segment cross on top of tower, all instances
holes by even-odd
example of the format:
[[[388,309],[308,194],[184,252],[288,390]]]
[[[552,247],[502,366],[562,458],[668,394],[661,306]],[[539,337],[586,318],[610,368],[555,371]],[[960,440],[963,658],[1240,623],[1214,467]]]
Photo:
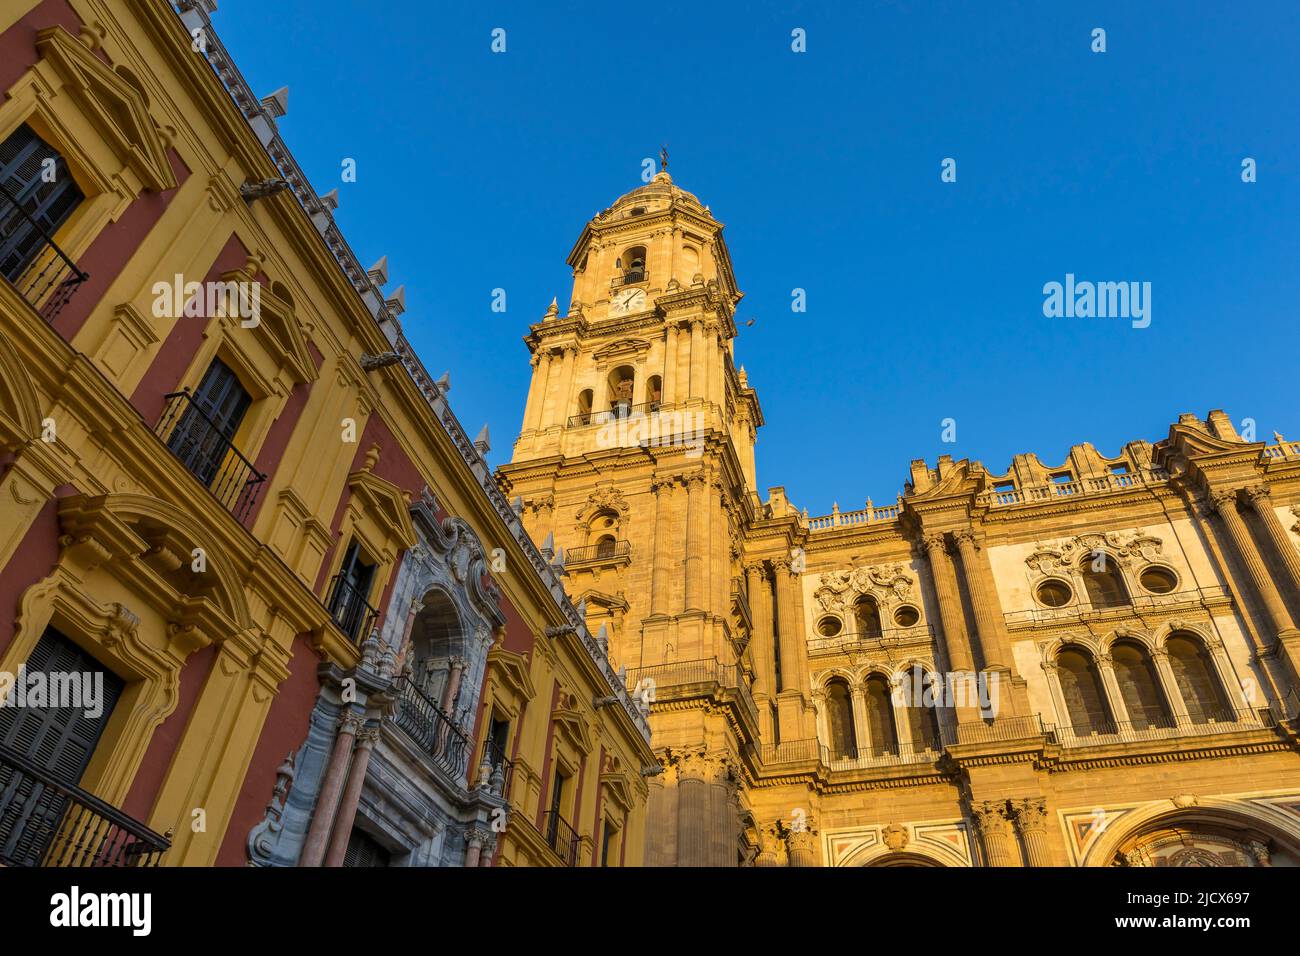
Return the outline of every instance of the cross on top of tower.
[[[668,168],[668,152],[666,144],[661,145],[660,156],[661,170],[666,172]]]

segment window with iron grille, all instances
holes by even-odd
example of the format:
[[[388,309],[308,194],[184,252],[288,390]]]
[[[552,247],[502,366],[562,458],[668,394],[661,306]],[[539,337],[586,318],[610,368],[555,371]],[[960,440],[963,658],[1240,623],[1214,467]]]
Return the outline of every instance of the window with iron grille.
[[[345,853],[343,867],[387,867],[391,865],[391,855],[388,850],[370,835],[359,829],[354,828],[351,832]]]
[[[376,567],[366,561],[358,542],[354,539],[349,543],[330,601],[329,610],[339,628],[351,638],[356,639],[359,631],[369,618],[371,610],[368,600]]]
[[[201,381],[194,395],[168,439],[168,447],[193,475],[210,487],[217,477],[232,447],[234,438],[251,402],[251,397],[232,370],[220,360],[214,360]]]
[[[22,275],[38,256],[49,240],[84,198],[61,155],[44,141],[28,125],[24,124],[0,144],[0,248],[0,274],[12,282]]]

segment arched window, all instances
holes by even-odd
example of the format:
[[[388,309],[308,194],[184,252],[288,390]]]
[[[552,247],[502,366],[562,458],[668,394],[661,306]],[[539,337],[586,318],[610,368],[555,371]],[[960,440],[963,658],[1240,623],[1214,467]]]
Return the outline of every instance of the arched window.
[[[831,752],[833,758],[856,758],[857,750],[850,686],[843,679],[835,678],[826,685],[826,700]]]
[[[600,558],[608,558],[614,555],[616,548],[616,540],[613,535],[603,535],[598,540],[596,544],[596,555]]]
[[[1132,641],[1118,641],[1111,647],[1111,656],[1114,670],[1129,721],[1134,729],[1143,730],[1153,727],[1169,727],[1172,723],[1159,688],[1159,684],[1153,662],[1144,647]]]
[[[660,376],[655,375],[650,377],[647,381],[647,391],[646,400],[650,404],[652,409],[657,408],[662,400],[662,380]]]
[[[449,715],[454,715],[463,688],[458,675],[453,676],[453,664],[464,651],[463,632],[459,616],[450,599],[440,591],[435,590],[426,596],[412,628],[412,679],[429,700]]]
[[[1066,646],[1057,655],[1059,682],[1066,706],[1070,726],[1074,734],[1084,736],[1101,733],[1114,733],[1114,728],[1109,716],[1099,674],[1091,654],[1082,648]]]
[[[593,391],[590,389],[583,389],[578,396],[577,411],[577,415],[579,420],[579,424],[586,424],[590,423],[593,406]]]
[[[634,391],[635,370],[629,366],[620,366],[610,373],[608,379],[608,399],[610,408],[615,417],[622,418],[630,414]]]
[[[1118,568],[1111,556],[1103,552],[1088,555],[1080,567],[1089,602],[1096,608],[1108,608],[1122,606],[1129,602],[1128,595]]]
[[[902,684],[907,720],[913,748],[917,752],[928,750],[941,750],[939,723],[937,709],[942,699],[942,687],[931,686],[929,677],[921,667],[917,666],[906,672],[902,677]]]
[[[883,675],[873,674],[867,679],[865,687],[866,707],[870,740],[870,752],[874,756],[898,753],[898,741],[891,696],[891,689],[888,681]]]
[[[617,513],[612,510],[602,508],[593,514],[588,523],[588,542],[594,544],[599,548],[606,537],[611,543],[610,548],[617,539],[619,520]]]
[[[880,637],[882,632],[879,609],[874,599],[866,595],[856,602],[855,613],[859,637]]]
[[[1178,633],[1170,636],[1166,644],[1172,671],[1192,723],[1202,724],[1214,721],[1232,720],[1233,716],[1209,655],[1202,641],[1190,635]]]
[[[625,251],[617,260],[616,267],[620,269],[623,283],[634,283],[643,281],[646,276],[646,250],[644,246],[635,246]]]

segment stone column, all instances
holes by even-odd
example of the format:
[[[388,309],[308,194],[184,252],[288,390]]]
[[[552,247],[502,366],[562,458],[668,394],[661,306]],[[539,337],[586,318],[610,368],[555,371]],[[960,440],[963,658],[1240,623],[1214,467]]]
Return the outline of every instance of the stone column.
[[[772,725],[770,701],[776,694],[772,595],[764,564],[760,560],[745,565],[748,581],[748,596],[753,618],[753,630],[750,643],[754,663],[755,675],[753,694],[758,711],[760,736],[764,740],[770,742],[774,739],[774,729]]]
[[[372,752],[380,734],[380,728],[376,726],[363,728],[357,735],[353,759],[348,773],[347,782],[337,811],[333,834],[325,861],[325,867],[339,867],[343,864]]]
[[[678,329],[676,325],[669,325],[666,330],[665,349],[665,357],[662,388],[662,404],[670,405],[676,402],[677,398],[676,392],[677,386]]]
[[[964,574],[976,621],[979,642],[985,669],[1010,670],[1011,658],[1004,635],[1005,624],[996,594],[992,589],[991,570],[973,531],[967,528],[953,534],[961,556]]]
[[[1297,629],[1282,600],[1281,596],[1258,551],[1247,527],[1236,506],[1237,490],[1214,490],[1210,496],[1210,501],[1231,538],[1236,555],[1244,566],[1265,608],[1277,638],[1287,640],[1297,636]]]
[[[706,761],[702,752],[684,755],[679,766],[677,833],[677,866],[708,866],[710,861],[710,797],[706,776]]]
[[[705,391],[707,387],[704,359],[704,329],[702,320],[696,319],[690,322],[690,380],[688,398],[707,398]]]
[[[707,497],[707,476],[702,470],[686,477],[688,497],[687,506],[687,536],[685,562],[685,600],[686,610],[704,610],[707,600],[705,590],[708,552],[707,533],[708,526]]]
[[[669,865],[673,862],[666,853],[664,834],[667,827],[668,819],[666,802],[670,797],[675,799],[675,791],[671,791],[665,786],[664,773],[648,778],[647,821],[647,838],[645,850],[645,865],[649,867],[660,867]]]
[[[1045,800],[1036,796],[1012,802],[1015,824],[1021,838],[1027,858],[1026,865],[1032,867],[1044,867],[1053,865],[1047,842],[1047,813]]]
[[[447,682],[443,689],[443,693],[439,705],[444,714],[453,717],[453,709],[455,705],[466,665],[466,661],[461,658],[453,658],[450,662],[450,668]]]
[[[672,500],[676,477],[657,477],[651,481],[651,489],[655,496],[654,548],[651,582],[650,606],[652,615],[666,615],[670,613],[672,591],[671,568],[673,561],[673,521]]]
[[[972,808],[972,816],[984,848],[986,865],[992,867],[1007,867],[1017,865],[1015,859],[1009,831],[1006,805],[1001,801],[986,801]]]
[[[539,427],[542,409],[546,394],[546,384],[551,362],[549,353],[541,352],[533,356],[532,363],[534,370],[525,409],[523,429],[526,431],[535,430]]]
[[[925,535],[923,541],[930,567],[938,604],[948,668],[956,672],[974,672],[974,667],[955,572],[948,552],[944,533],[932,532]]]
[[[467,845],[464,868],[475,868],[480,866],[482,851],[487,839],[487,835],[481,827],[472,826],[465,831]]]
[[[319,867],[323,859],[351,757],[355,737],[364,719],[349,709],[340,716],[336,740],[325,773],[301,856],[299,866]]]
[[[788,866],[793,867],[816,867],[816,856],[814,848],[814,835],[811,829],[806,828],[798,830],[793,830],[787,834],[786,841],[788,852]]]
[[[716,867],[735,867],[737,863],[737,829],[739,817],[735,801],[735,793],[729,761],[724,755],[708,757],[707,764],[711,817],[710,834],[710,865]]]
[[[854,682],[851,688],[851,704],[853,716],[856,758],[869,757],[872,753],[872,740],[867,712],[865,688],[861,682]]]
[[[1257,515],[1282,562],[1292,586],[1300,594],[1300,554],[1274,509],[1270,489],[1265,485],[1257,485],[1245,489],[1246,498]]]
[[[1159,688],[1168,703],[1177,726],[1185,726],[1190,723],[1190,716],[1170,663],[1167,649],[1163,646],[1152,650],[1151,655],[1159,682]]]
[[[571,404],[571,396],[577,347],[573,345],[565,345],[563,349],[562,367],[558,393],[556,397],[556,407],[557,411],[555,425],[566,426],[569,415],[577,411]],[[593,394],[593,403],[596,398]]]
[[[1114,724],[1116,733],[1133,729],[1118,678],[1114,670],[1113,659],[1110,653],[1104,652],[1095,655],[1095,662],[1102,685],[1106,707],[1110,718]]]

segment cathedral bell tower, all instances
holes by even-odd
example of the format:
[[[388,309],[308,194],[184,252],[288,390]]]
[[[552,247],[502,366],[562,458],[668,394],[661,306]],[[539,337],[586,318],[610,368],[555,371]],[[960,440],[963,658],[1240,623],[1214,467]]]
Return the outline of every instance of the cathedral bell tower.
[[[666,769],[651,781],[650,862],[662,865],[736,865],[741,807],[739,756],[758,736],[749,691],[752,669],[748,648],[751,620],[741,565],[743,536],[758,506],[754,458],[755,430],[763,423],[757,395],[732,360],[738,290],[720,224],[695,196],[675,185],[666,168],[587,222],[568,258],[574,278],[570,307],[562,315],[555,302],[524,339],[532,354],[532,379],[513,460],[499,470],[508,495],[522,498],[524,524],[539,546],[563,553],[566,587],[594,633],[604,632],[612,662],[651,704],[652,741]]]

